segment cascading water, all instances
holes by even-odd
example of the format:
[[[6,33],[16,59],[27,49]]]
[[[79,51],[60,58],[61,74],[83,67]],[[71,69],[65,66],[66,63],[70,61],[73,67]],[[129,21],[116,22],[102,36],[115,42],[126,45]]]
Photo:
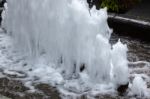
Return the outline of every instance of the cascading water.
[[[24,54],[33,61],[32,65],[35,65],[41,58],[45,61],[54,65],[47,65],[42,67],[42,65],[33,67],[33,74],[38,76],[41,72],[46,74],[40,79],[46,78],[48,81],[54,77],[49,77],[46,73],[51,72],[47,69],[52,68],[54,72],[57,71],[63,79],[60,79],[65,82],[64,87],[73,86],[81,92],[83,86],[79,87],[81,83],[78,82],[79,81],[84,81],[87,85],[89,87],[94,89],[95,84],[100,86],[99,89],[105,90],[101,86],[106,84],[116,85],[120,85],[128,83],[128,68],[127,64],[128,62],[126,58],[127,47],[120,42],[120,41],[116,44],[111,47],[109,43],[109,39],[111,35],[112,31],[108,26],[107,21],[107,13],[106,8],[99,10],[99,11],[94,8],[92,8],[89,12],[88,5],[85,0],[7,0],[8,9],[4,13],[6,14],[3,20],[3,26],[12,37],[14,39],[16,48],[17,48]],[[80,71],[81,66],[85,67],[83,71]],[[74,85],[76,79],[77,83],[77,86]]]

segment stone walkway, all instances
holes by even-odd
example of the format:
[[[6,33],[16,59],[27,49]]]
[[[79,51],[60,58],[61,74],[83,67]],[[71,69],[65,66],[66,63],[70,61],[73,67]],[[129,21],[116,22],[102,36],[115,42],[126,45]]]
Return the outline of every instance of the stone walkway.
[[[141,3],[140,3],[136,6],[130,10],[126,13],[124,14],[120,14],[120,16],[121,16],[134,19],[146,21],[150,22],[150,0],[141,0]]]

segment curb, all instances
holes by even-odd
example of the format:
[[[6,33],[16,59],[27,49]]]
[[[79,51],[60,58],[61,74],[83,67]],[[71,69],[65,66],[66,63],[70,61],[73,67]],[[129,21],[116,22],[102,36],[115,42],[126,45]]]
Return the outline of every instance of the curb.
[[[109,13],[108,18],[108,23],[110,28],[113,28],[114,32],[120,35],[125,35],[140,39],[144,40],[145,41],[150,41],[150,23],[149,21],[141,20],[134,19],[120,16],[118,15],[110,15]]]

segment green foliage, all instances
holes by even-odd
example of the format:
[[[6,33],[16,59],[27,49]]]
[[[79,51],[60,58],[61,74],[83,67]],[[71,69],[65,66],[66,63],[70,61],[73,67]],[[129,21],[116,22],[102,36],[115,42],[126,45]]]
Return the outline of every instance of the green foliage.
[[[107,7],[109,11],[110,10],[118,12],[119,10],[118,0],[102,0],[101,7]]]
[[[121,10],[126,10],[132,7],[136,4],[140,2],[142,0],[100,0],[100,6],[103,7],[107,7],[109,11],[119,12]]]

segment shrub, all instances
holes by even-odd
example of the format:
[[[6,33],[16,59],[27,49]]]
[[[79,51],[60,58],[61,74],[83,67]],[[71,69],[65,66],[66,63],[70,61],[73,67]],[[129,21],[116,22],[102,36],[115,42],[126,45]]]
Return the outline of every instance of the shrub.
[[[100,6],[103,7],[107,7],[109,9],[107,10],[117,11],[118,13],[119,9],[118,0],[102,0],[102,2]]]
[[[116,12],[125,11],[131,8],[136,4],[141,1],[139,0],[100,0],[100,7],[107,7],[109,11],[115,11]]]

